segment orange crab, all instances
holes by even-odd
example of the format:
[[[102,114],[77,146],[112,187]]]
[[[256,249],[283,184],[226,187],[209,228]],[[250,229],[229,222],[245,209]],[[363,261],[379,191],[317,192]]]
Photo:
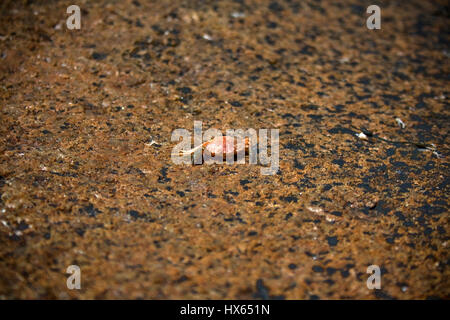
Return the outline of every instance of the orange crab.
[[[214,157],[219,154],[223,154],[223,159],[226,159],[227,155],[237,155],[240,151],[244,150],[244,154],[248,153],[249,147],[249,139],[246,137],[244,140],[244,144],[239,144],[235,143],[236,137],[232,136],[223,136],[219,137],[216,137],[211,140],[189,150],[181,150],[180,153],[182,155],[190,155],[199,149],[202,149],[202,153],[206,150]]]

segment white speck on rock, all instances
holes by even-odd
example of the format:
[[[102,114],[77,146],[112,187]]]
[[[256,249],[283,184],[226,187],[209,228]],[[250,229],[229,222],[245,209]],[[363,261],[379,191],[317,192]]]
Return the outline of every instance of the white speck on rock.
[[[308,206],[307,209],[312,212],[315,213],[323,213],[323,209],[319,207],[316,207]]]
[[[204,39],[208,41],[212,41],[213,39],[210,35],[206,34],[203,35],[203,39]]]
[[[357,137],[361,139],[366,140],[368,139],[367,135],[362,132],[359,133],[355,135],[357,136]]]
[[[231,15],[232,18],[243,18],[245,17],[245,13],[241,12],[233,12]]]
[[[400,118],[396,118],[395,120],[399,126],[403,129],[407,126],[405,124]]]

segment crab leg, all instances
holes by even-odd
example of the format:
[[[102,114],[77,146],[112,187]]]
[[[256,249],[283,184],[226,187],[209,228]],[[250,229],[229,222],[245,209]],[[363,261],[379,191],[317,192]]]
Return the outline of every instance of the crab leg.
[[[206,142],[193,148],[189,150],[180,150],[180,155],[190,155],[192,154],[197,150],[201,148],[207,147],[205,146],[210,143],[208,142]]]

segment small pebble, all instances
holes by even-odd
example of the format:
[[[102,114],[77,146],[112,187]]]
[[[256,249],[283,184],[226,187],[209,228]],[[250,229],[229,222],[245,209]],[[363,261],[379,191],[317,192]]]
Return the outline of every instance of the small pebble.
[[[358,133],[360,134],[356,134],[357,137],[363,140],[367,140],[368,139],[367,135],[362,132]]]
[[[398,125],[403,129],[406,127],[405,123],[399,118],[397,118],[395,119]]]

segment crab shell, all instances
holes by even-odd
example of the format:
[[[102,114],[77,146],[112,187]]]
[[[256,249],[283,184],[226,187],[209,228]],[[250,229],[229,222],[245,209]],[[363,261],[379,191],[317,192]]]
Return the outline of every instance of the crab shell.
[[[244,144],[239,144],[236,138],[232,136],[225,136],[221,137],[217,137],[203,144],[203,148],[208,151],[211,155],[213,157],[218,154],[222,154],[225,159],[227,155],[236,155],[240,151],[244,150],[244,154],[248,151],[249,143],[249,139],[247,138],[244,139]]]

